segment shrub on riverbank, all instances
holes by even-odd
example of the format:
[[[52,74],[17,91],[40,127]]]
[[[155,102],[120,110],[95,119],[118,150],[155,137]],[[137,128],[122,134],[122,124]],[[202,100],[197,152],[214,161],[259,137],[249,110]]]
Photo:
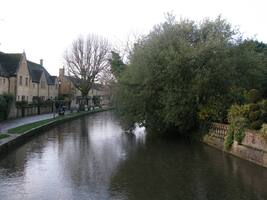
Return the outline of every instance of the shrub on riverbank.
[[[260,102],[260,97],[258,91],[254,90],[252,90],[245,94],[246,95],[250,93],[252,96],[249,95],[247,96],[249,100],[247,104],[239,105],[236,104],[231,106],[228,113],[228,119],[229,127],[225,143],[225,147],[228,151],[231,145],[231,138],[233,138],[240,144],[242,141],[245,135],[245,128],[251,129],[254,130],[259,130],[259,132],[258,133],[262,135],[266,140],[267,136],[267,129],[266,124],[264,125],[267,121],[267,116],[266,118],[267,110],[267,100],[261,100]]]

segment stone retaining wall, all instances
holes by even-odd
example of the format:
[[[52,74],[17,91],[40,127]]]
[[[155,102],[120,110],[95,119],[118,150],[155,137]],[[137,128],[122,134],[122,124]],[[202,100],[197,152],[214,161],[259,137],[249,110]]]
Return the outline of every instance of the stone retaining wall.
[[[203,141],[204,143],[231,154],[244,159],[265,167],[267,167],[267,141],[260,136],[257,132],[250,130],[246,130],[245,132],[245,136],[241,144],[238,144],[235,140],[234,142],[231,149],[227,152],[224,148],[224,141],[227,134],[228,125],[216,123],[212,123],[208,133],[203,137]]]

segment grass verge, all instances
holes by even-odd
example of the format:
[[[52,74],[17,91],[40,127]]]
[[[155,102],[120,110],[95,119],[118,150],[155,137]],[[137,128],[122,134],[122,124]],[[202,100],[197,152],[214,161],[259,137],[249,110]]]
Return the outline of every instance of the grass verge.
[[[53,119],[54,118],[50,119],[42,120],[40,121],[24,125],[19,126],[14,128],[9,129],[8,132],[8,133],[15,134],[15,133],[18,134],[24,133],[24,132],[37,127],[41,126],[56,120],[57,118]]]
[[[0,140],[5,138],[9,137],[9,135],[1,133],[0,134]]]
[[[13,134],[22,134],[27,131],[35,128],[40,127],[52,122],[56,121],[60,121],[64,119],[73,118],[78,116],[82,116],[83,115],[100,111],[105,110],[107,109],[96,109],[92,111],[81,112],[77,113],[72,113],[67,115],[61,116],[55,117],[57,118],[52,118],[39,121],[23,125],[13,128],[9,129],[8,132],[8,133]]]

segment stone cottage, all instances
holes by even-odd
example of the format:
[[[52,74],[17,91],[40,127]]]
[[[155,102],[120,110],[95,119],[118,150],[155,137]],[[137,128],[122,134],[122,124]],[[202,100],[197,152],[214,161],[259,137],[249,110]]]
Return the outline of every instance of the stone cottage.
[[[0,52],[0,94],[7,93],[11,93],[16,97],[16,101],[23,101],[32,102],[36,98],[41,98],[42,100],[53,99],[58,96],[58,81],[56,76],[51,76],[43,66],[43,60],[40,60],[39,64],[27,60],[25,52],[16,54],[6,53]]]
[[[75,87],[74,82],[76,81],[74,77],[69,76],[65,75],[65,71],[64,67],[60,69],[59,70],[59,75],[58,79],[60,83],[59,90],[59,96],[64,96],[70,98],[72,101],[72,105],[74,105],[78,103],[77,100],[82,96],[80,91]],[[102,105],[106,105],[110,103],[111,94],[110,87],[107,85],[102,84],[98,83],[94,83],[91,89],[88,94],[89,99],[91,99],[94,97],[92,96],[97,96],[101,98],[101,103]]]

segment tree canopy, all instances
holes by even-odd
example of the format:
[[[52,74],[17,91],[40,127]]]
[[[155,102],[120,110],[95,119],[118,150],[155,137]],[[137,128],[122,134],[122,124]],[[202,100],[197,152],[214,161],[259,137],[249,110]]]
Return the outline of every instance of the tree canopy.
[[[226,121],[227,111],[233,103],[242,103],[244,99],[243,95],[244,91],[254,88],[264,92],[263,86],[266,81],[266,55],[264,58],[265,45],[249,40],[243,40],[238,30],[233,29],[231,25],[219,16],[214,20],[207,19],[200,23],[189,20],[184,20],[176,21],[174,17],[169,17],[165,22],[155,26],[151,32],[136,43],[132,51],[129,64],[118,79],[116,94],[119,103],[118,108],[119,112],[130,122],[136,122],[158,131],[166,131],[174,129],[182,133],[188,132],[196,127],[201,120],[208,120],[221,122]]]

